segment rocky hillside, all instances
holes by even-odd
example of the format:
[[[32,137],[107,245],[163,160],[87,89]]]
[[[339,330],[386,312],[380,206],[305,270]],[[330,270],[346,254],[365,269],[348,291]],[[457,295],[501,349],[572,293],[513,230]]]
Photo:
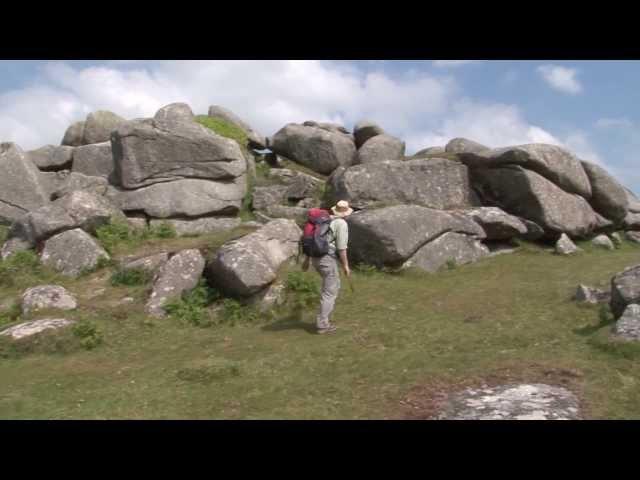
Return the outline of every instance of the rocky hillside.
[[[481,383],[457,395],[437,414],[442,418],[580,418],[579,399],[571,391],[546,385],[549,371],[580,378],[571,365],[599,373],[586,381],[601,415],[608,415],[611,372],[636,351],[616,350],[615,341],[640,339],[640,266],[636,262],[640,233],[640,199],[602,168],[554,145],[532,144],[493,149],[459,137],[442,146],[430,146],[408,158],[404,142],[370,121],[360,121],[351,132],[339,125],[311,121],[287,125],[268,138],[223,107],[211,106],[207,115],[195,115],[187,104],[176,103],[161,108],[154,117],[128,120],[102,110],[68,127],[60,143],[26,152],[14,143],[0,143],[0,354],[3,379],[32,403],[36,417],[52,414],[40,408],[41,398],[63,398],[60,418],[74,417],[72,390],[29,379],[48,375],[63,383],[76,374],[78,357],[52,362],[36,358],[26,377],[13,354],[42,350],[64,351],[79,342],[90,350],[102,341],[95,322],[107,333],[107,347],[88,360],[84,392],[94,399],[86,417],[202,416],[244,417],[237,400],[256,415],[327,416],[376,416],[385,388],[401,396],[407,371],[416,382],[425,371],[444,378],[455,368],[468,377],[503,367],[505,357],[519,363],[523,381],[531,382],[527,363],[549,358],[533,384],[511,384],[521,376],[506,375],[507,384]],[[359,288],[342,296],[337,310],[348,335],[334,339],[354,363],[338,388],[344,407],[330,412],[304,406],[303,393],[287,408],[289,389],[331,389],[337,377],[330,346],[296,337],[295,342],[265,332],[312,327],[289,319],[291,312],[309,311],[317,296],[316,276],[293,268],[308,207],[329,206],[343,198],[357,210],[350,218],[350,254]],[[135,399],[118,396],[131,363],[147,373]],[[614,415],[635,414],[626,398],[636,398],[629,377],[625,381]],[[219,387],[212,411],[212,392],[198,389],[201,382],[238,377],[240,370],[247,379]],[[411,395],[403,405],[411,405],[410,417],[432,415],[432,405]],[[581,336],[615,323],[606,339],[587,350]],[[186,396],[164,402],[177,380],[169,375],[176,359],[185,363],[177,375]],[[322,358],[324,381],[316,383],[305,369],[310,358]],[[278,320],[258,330],[234,331],[222,323],[269,321]],[[19,417],[12,395],[0,394],[0,412]],[[224,356],[233,341],[243,344],[232,361]],[[588,303],[600,308],[600,324],[593,326]],[[200,358],[213,341],[217,346],[215,358]],[[179,321],[200,327],[218,324],[219,329],[183,329]],[[118,397],[115,411],[101,399]],[[189,403],[194,396],[202,395],[197,409]],[[148,329],[167,316],[162,329]]]
[[[569,254],[578,250],[572,240],[593,239],[593,244],[612,249],[624,234],[628,240],[638,242],[640,235],[640,200],[600,166],[582,160],[563,148],[542,143],[491,149],[468,139],[456,138],[444,146],[430,146],[410,157],[405,156],[405,143],[370,121],[360,121],[351,132],[339,125],[311,121],[286,125],[271,137],[265,137],[224,107],[211,106],[207,115],[195,116],[188,104],[174,103],[161,108],[154,117],[128,120],[108,111],[97,111],[68,127],[59,146],[49,145],[27,152],[14,143],[0,144],[0,222],[10,227],[1,252],[3,260],[28,249],[36,252],[43,264],[71,278],[115,261],[97,232],[107,227],[141,233],[164,228],[184,237],[244,230],[242,238],[229,241],[210,257],[199,248],[162,253],[148,258],[127,258],[122,269],[146,269],[154,278],[146,309],[151,316],[165,315],[164,304],[195,288],[202,279],[228,297],[267,307],[275,300],[280,287],[276,281],[281,267],[295,256],[307,208],[347,199],[357,211],[349,219],[351,235],[350,254],[353,262],[393,270],[416,268],[433,273],[447,266],[470,263],[509,250],[516,239],[556,244],[557,253]]]

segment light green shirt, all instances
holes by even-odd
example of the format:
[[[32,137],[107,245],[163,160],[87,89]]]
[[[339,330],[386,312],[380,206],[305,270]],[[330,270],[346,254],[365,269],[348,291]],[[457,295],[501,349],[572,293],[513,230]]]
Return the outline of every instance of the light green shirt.
[[[346,221],[342,218],[338,217],[334,217],[330,224],[331,236],[329,248],[329,254],[335,255],[337,250],[346,250],[348,245],[348,225]]]

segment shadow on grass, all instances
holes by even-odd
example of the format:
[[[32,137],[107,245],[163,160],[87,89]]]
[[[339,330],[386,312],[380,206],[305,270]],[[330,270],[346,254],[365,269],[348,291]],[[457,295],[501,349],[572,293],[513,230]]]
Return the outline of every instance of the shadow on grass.
[[[262,331],[268,331],[275,332],[287,330],[303,330],[311,334],[316,334],[317,330],[315,324],[303,321],[303,311],[300,309],[294,311],[274,322],[262,327]]]
[[[573,332],[579,335],[584,336],[589,336],[608,326],[611,326],[616,321],[611,312],[608,305],[601,305],[599,311],[599,320],[598,324],[594,325],[590,325],[580,328],[574,329]]]

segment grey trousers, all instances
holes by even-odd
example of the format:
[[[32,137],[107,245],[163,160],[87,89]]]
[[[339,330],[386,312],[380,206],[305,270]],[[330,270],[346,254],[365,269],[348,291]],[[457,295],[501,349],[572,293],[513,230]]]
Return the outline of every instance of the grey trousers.
[[[313,266],[322,278],[322,286],[319,312],[316,319],[317,328],[322,329],[326,328],[330,326],[329,318],[334,308],[341,284],[340,279],[339,267],[337,258],[330,255],[325,255],[322,257],[312,259]]]

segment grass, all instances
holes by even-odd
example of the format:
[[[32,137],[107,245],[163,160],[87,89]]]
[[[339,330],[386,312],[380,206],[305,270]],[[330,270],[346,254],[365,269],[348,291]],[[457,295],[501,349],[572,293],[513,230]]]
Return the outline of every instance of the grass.
[[[4,225],[0,225],[0,246],[6,241],[10,228],[10,226]]]
[[[112,286],[129,286],[144,285],[149,283],[153,276],[149,271],[143,268],[132,268],[126,269],[118,268],[112,275],[110,280]]]
[[[196,121],[202,125],[208,128],[218,135],[235,140],[242,148],[247,148],[248,140],[246,133],[240,128],[235,125],[220,119],[210,117],[206,115],[196,115]]]
[[[572,257],[560,257],[532,244],[523,244],[517,253],[489,258],[432,275],[413,271],[395,274],[382,273],[364,265],[353,270],[354,294],[344,280],[333,318],[340,330],[333,336],[312,335],[316,304],[282,310],[273,318],[229,302],[226,307],[220,303],[216,315],[234,315],[244,320],[233,324],[222,321],[205,328],[168,317],[149,322],[143,311],[147,292],[145,286],[110,286],[110,271],[97,272],[80,281],[66,280],[65,286],[79,297],[79,308],[64,317],[92,322],[103,341],[91,350],[76,347],[65,350],[62,338],[57,341],[58,349],[50,347],[0,359],[0,418],[105,419],[255,419],[259,418],[334,419],[398,418],[405,414],[405,400],[419,391],[427,395],[437,384],[452,388],[479,378],[538,380],[569,385],[581,398],[586,418],[640,419],[640,347],[607,340],[612,319],[606,307],[576,304],[571,298],[579,283],[605,288],[614,274],[639,261],[640,248],[626,241],[616,251],[590,250]],[[312,304],[318,279],[314,271],[302,272],[293,266],[284,277],[293,305],[307,294]],[[135,303],[117,307],[118,298],[133,296]]]
[[[174,227],[169,222],[162,222],[158,225],[148,226],[143,229],[133,228],[125,222],[117,220],[112,220],[111,222],[98,228],[96,232],[96,236],[106,251],[112,254],[120,247],[133,248],[148,243],[150,240],[176,238],[177,234]]]

